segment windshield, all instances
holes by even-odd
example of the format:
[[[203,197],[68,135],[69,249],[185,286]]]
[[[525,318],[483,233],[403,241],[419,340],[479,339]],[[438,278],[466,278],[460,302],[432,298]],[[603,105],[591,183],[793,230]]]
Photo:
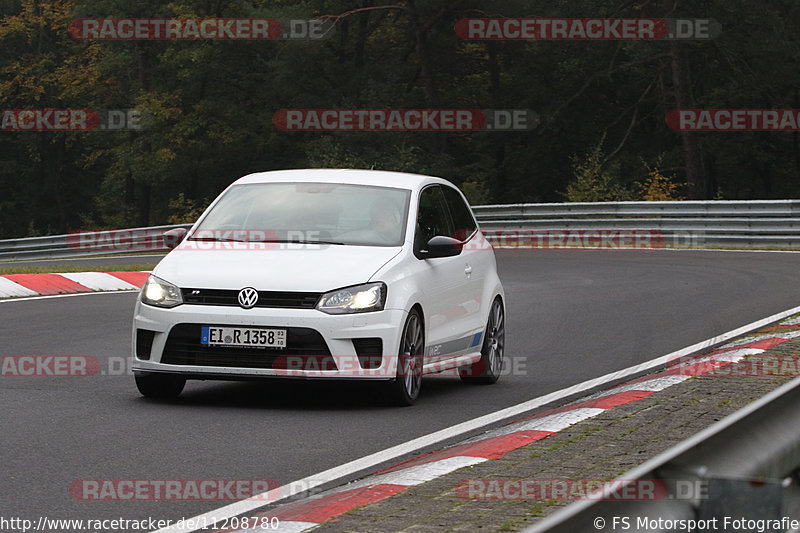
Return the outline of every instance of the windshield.
[[[226,240],[246,242],[262,241],[271,242],[303,242],[348,245],[383,246],[400,246],[404,240],[410,194],[410,190],[376,186],[301,182],[303,183],[273,183],[237,185],[229,189],[203,220],[190,239],[195,240]]]

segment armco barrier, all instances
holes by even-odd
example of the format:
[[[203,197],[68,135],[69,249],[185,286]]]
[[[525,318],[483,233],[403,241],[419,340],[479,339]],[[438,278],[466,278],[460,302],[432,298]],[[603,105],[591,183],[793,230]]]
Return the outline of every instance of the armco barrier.
[[[609,234],[620,236],[649,234],[659,247],[800,248],[800,200],[756,200],[752,201],[698,201],[583,203],[541,203],[475,206],[473,210],[489,242],[514,248],[522,241],[524,247],[561,247],[609,240]],[[93,250],[74,245],[82,238],[80,234],[0,240],[0,261],[86,256],[129,252],[143,246],[152,251],[166,250],[152,245],[153,234],[189,225],[171,225],[115,231],[121,246]]]
[[[190,228],[191,224],[185,224],[118,230],[83,232],[76,232],[64,235],[4,240],[0,240],[0,262],[54,258],[85,257],[96,255],[123,254],[138,251],[149,251],[157,253],[167,250],[163,244],[163,232],[177,228]],[[91,247],[86,241],[104,236],[108,237],[108,246]]]
[[[519,230],[530,230],[537,234],[553,234],[578,235],[591,232],[600,233],[617,231],[623,233],[647,232],[658,237],[660,247],[800,248],[800,200],[756,200],[752,201],[699,201],[580,203],[488,205],[473,208],[483,230],[493,243],[504,235],[512,235]]]
[[[607,531],[777,531],[796,530],[782,525],[759,528],[756,521],[779,521],[800,518],[800,491],[797,474],[800,462],[800,379],[797,378],[701,432],[618,478],[621,484],[632,484],[639,480],[660,480],[669,488],[667,497],[654,501],[626,501],[599,498],[572,504],[527,529],[523,533]],[[724,517],[753,521],[753,525],[742,527],[722,527]],[[707,525],[715,518],[717,528],[697,526],[702,519]],[[687,491],[686,486],[700,488]]]

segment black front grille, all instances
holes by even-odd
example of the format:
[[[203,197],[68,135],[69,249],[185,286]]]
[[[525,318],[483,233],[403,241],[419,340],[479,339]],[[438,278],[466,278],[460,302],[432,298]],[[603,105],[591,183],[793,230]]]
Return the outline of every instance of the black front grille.
[[[382,361],[383,347],[381,338],[354,338],[352,340],[361,368],[366,369],[371,369],[380,368]]]
[[[285,369],[294,370],[336,370],[337,368],[328,347],[320,333],[313,329],[297,327],[279,328],[287,330],[286,348],[264,348],[205,346],[200,343],[201,327],[208,324],[178,324],[171,328],[161,360],[164,364],[207,366],[216,367],[225,366],[245,368]]]
[[[136,333],[136,357],[141,360],[148,360],[150,359],[152,344],[154,339],[155,331],[140,329],[137,328]]]
[[[291,308],[310,309],[314,308],[322,293],[279,291],[258,291],[258,300],[255,307],[272,308]],[[213,289],[181,288],[184,303],[199,305],[239,306],[238,298],[239,290]]]

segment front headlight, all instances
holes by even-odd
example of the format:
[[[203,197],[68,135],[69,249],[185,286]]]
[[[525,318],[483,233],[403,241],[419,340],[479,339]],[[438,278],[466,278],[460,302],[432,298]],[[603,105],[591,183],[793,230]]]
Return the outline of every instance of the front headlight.
[[[143,303],[157,307],[170,308],[182,304],[183,302],[181,293],[178,287],[151,274],[147,280],[142,289],[140,298]]]
[[[343,288],[323,294],[320,298],[316,308],[328,314],[339,314],[378,311],[383,310],[386,299],[387,288],[385,283],[381,282],[372,283]]]

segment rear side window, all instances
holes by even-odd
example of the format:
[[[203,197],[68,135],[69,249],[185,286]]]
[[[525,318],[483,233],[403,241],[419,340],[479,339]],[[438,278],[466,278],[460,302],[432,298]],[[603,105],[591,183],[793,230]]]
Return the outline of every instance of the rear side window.
[[[448,209],[440,186],[430,186],[422,190],[420,195],[418,215],[417,220],[419,237],[423,239],[422,242],[426,243],[433,237],[438,235],[447,236],[452,236],[454,231],[448,215]]]
[[[458,191],[450,187],[444,186],[442,190],[452,218],[454,227],[454,233],[448,235],[462,241],[467,240],[477,228],[471,210],[462,198]]]

